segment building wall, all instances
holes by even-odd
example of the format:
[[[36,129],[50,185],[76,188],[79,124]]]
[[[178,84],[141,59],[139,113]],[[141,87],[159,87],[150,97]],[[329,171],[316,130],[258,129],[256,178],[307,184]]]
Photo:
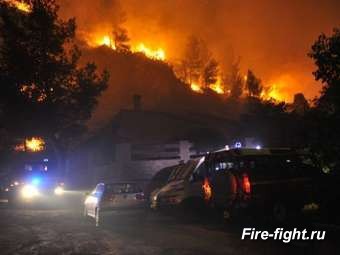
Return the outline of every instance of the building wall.
[[[139,144],[137,147],[136,144],[115,144],[115,152],[112,156],[112,160],[109,164],[107,159],[102,161],[107,163],[101,165],[97,157],[103,152],[99,149],[91,151],[85,150],[74,157],[70,162],[68,171],[70,174],[68,179],[74,183],[78,182],[77,186],[92,186],[101,181],[114,180],[131,180],[143,182],[146,182],[151,179],[154,174],[162,168],[178,164],[178,163],[188,161],[190,158],[195,157],[195,151],[191,150],[192,144],[187,141],[181,141],[177,143],[165,144]]]

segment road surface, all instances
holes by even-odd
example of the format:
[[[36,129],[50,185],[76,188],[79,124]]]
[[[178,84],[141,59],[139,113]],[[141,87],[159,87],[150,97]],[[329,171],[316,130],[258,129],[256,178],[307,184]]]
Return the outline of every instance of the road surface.
[[[147,210],[128,210],[115,212],[106,217],[106,224],[98,228],[94,227],[94,221],[90,219],[84,219],[80,206],[69,206],[62,208],[37,209],[29,208],[11,209],[4,202],[0,207],[0,254],[52,254],[89,255],[99,254],[130,255],[134,254],[149,255],[157,254],[166,255],[192,255],[207,254],[211,255],[226,254],[273,254],[277,255],[284,254],[339,254],[339,248],[336,243],[337,239],[332,236],[324,241],[311,241],[307,242],[297,241],[287,244],[277,241],[261,241],[241,240],[241,233],[242,227],[224,225],[208,221],[190,220],[169,214],[151,212]]]

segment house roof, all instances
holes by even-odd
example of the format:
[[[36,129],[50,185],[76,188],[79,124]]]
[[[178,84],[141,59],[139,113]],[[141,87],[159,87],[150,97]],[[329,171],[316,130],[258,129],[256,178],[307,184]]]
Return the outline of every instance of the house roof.
[[[204,115],[196,114],[177,114],[161,112],[149,111],[122,110],[113,118],[112,125],[113,136],[116,143],[131,142],[168,142],[182,140],[189,140],[196,136],[204,135],[205,134],[210,135],[229,136],[234,133],[236,128],[234,122],[227,119]]]

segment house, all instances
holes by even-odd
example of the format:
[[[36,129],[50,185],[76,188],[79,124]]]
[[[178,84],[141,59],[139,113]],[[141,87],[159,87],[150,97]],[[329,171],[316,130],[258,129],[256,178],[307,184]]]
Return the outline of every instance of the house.
[[[68,167],[69,178],[76,180],[85,184],[93,184],[103,179],[130,180],[138,180],[142,182],[150,179],[159,169],[202,156],[208,151],[219,149],[233,139],[237,128],[232,121],[211,116],[205,116],[198,114],[179,114],[151,111],[142,111],[136,102],[133,110],[122,110],[114,116],[111,124],[97,132],[79,147],[75,152],[70,155]]]

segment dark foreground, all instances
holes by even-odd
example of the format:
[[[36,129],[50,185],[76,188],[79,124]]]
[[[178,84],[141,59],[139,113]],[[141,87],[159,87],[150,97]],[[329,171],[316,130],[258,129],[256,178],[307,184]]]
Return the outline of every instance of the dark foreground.
[[[338,230],[328,230],[325,241],[293,241],[287,245],[279,241],[261,241],[241,240],[242,226],[225,225],[212,221],[189,220],[172,214],[156,213],[147,210],[121,211],[113,213],[108,217],[106,225],[96,228],[92,220],[83,218],[81,208],[73,203],[69,206],[63,208],[37,209],[29,208],[13,209],[9,208],[4,202],[0,206],[0,254],[89,254],[129,254],[159,254],[166,255],[177,254],[181,255],[216,254],[320,254],[339,254],[340,249],[337,243]],[[249,222],[246,227],[253,227]],[[314,230],[321,229],[316,225]]]

